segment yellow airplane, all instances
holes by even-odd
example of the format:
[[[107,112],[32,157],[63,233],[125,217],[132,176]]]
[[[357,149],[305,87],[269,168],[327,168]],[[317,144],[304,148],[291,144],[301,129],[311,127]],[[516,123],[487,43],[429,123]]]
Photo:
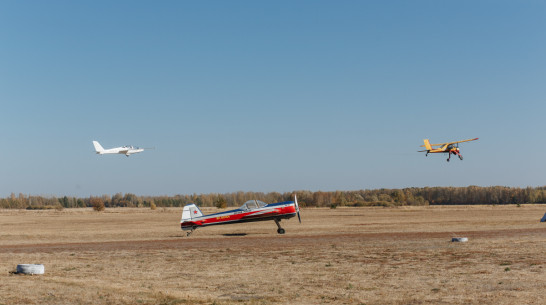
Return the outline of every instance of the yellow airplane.
[[[474,141],[479,139],[474,137],[474,139],[470,139],[459,141],[450,142],[437,144],[430,144],[429,139],[424,139],[424,145],[419,146],[427,149],[418,152],[426,152],[426,157],[430,153],[448,153],[448,157],[447,161],[450,161],[451,154],[458,156],[461,161],[463,158],[459,151],[458,144],[463,142]],[[434,146],[439,146],[438,148],[434,148]]]

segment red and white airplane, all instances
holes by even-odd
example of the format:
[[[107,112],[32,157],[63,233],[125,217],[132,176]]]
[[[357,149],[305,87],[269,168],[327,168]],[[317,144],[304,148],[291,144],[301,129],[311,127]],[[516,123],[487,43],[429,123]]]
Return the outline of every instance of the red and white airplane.
[[[281,219],[288,219],[297,215],[301,224],[301,220],[296,196],[294,196],[294,201],[290,201],[268,204],[258,200],[250,200],[246,202],[240,208],[214,214],[204,215],[201,211],[195,204],[191,204],[184,206],[180,225],[182,230],[189,231],[187,237],[197,228],[213,225],[230,224],[247,222],[266,221],[274,220],[278,228],[277,233],[284,235],[285,231],[280,225]]]

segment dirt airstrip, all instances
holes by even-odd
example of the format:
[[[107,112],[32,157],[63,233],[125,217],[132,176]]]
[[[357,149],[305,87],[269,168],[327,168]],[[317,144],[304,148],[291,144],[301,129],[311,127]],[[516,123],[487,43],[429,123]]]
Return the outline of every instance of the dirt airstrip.
[[[101,213],[86,209],[67,209],[59,211],[0,210],[0,304],[318,304],[322,303],[341,304],[542,304],[546,296],[546,224],[538,222],[546,210],[546,205],[492,206],[372,208],[302,209],[302,225],[295,219],[281,222],[287,234],[278,236],[274,222],[266,222],[209,227],[198,230],[189,238],[179,229],[180,209],[109,209]],[[17,264],[38,263],[45,265],[45,275],[30,276],[14,274]],[[468,243],[451,243],[451,237],[469,237]],[[211,208],[204,213],[218,211]]]

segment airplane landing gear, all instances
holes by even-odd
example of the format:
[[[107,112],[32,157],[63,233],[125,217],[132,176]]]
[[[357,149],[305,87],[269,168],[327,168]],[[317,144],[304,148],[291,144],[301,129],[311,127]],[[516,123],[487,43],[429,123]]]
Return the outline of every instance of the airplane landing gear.
[[[457,151],[453,153],[455,154],[453,155],[457,155],[462,162],[463,158],[461,154]]]
[[[278,228],[277,233],[280,234],[285,234],[285,230],[280,226],[280,221],[282,220],[278,219],[275,219],[275,222]]]
[[[463,158],[461,154],[457,151],[453,151],[455,152],[450,152],[448,153],[448,157],[447,162],[451,161],[450,160],[451,154],[456,155],[457,155],[460,160],[463,160]]]
[[[185,233],[188,234],[186,236],[188,237],[193,233],[196,228],[197,227],[192,227],[192,228],[189,232]]]

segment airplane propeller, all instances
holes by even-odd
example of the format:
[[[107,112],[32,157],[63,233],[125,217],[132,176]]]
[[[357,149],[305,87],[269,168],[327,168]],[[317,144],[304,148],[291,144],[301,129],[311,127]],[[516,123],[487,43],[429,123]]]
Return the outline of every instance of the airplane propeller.
[[[296,195],[294,196],[295,204],[296,209],[299,222],[300,224],[301,222],[300,211],[299,206],[297,201],[297,197]]]

